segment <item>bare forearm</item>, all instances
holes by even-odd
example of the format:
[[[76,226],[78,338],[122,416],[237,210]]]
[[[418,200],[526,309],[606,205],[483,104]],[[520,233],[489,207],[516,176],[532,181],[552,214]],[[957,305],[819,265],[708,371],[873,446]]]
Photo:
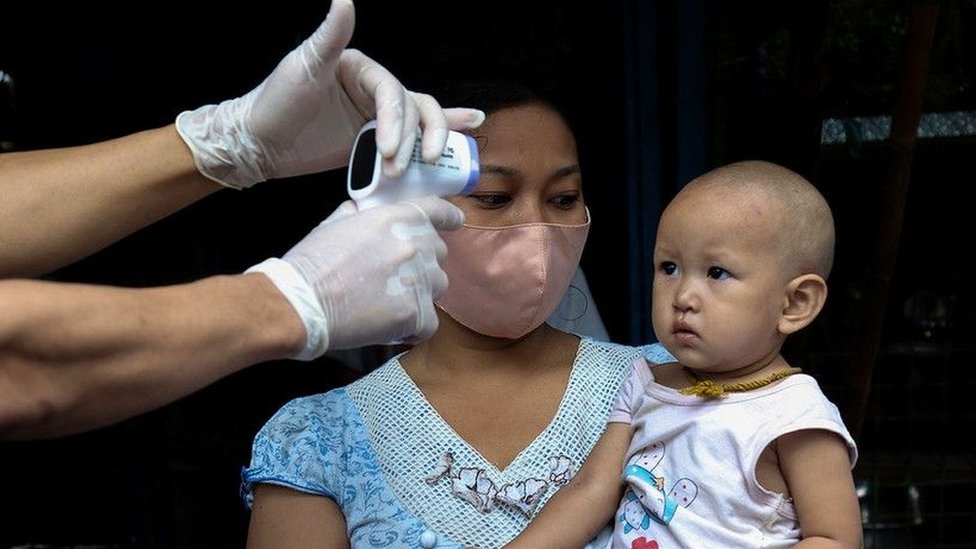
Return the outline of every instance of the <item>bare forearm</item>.
[[[543,510],[516,539],[505,545],[505,549],[533,549],[581,547],[591,540],[610,522],[622,491],[618,482],[608,486],[600,487],[590,484],[570,484],[560,489]]]
[[[542,510],[519,536],[506,545],[505,549],[527,549],[579,547],[584,545],[598,534],[610,521],[622,496],[623,488],[620,478],[623,459],[630,442],[631,430],[629,424],[613,422],[608,424],[607,428],[577,474],[548,501]]]
[[[221,188],[197,172],[190,153],[172,125],[96,144],[76,147],[0,155],[0,255],[0,278],[36,276],[72,262],[98,250],[137,230],[146,226]]]
[[[285,298],[263,274],[213,277],[189,284],[151,289],[131,289],[18,280],[0,282],[0,438],[36,438],[67,434],[106,425],[158,407],[193,392],[222,377],[255,363],[290,356],[303,346],[305,334],[301,322]]]

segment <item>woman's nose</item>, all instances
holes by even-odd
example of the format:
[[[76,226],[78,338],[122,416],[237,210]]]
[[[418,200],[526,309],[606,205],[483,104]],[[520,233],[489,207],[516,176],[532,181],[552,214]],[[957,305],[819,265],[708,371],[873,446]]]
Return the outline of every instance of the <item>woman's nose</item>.
[[[536,200],[526,198],[519,200],[515,215],[515,219],[516,223],[527,223],[552,222],[553,220],[547,218],[547,213],[543,205]]]

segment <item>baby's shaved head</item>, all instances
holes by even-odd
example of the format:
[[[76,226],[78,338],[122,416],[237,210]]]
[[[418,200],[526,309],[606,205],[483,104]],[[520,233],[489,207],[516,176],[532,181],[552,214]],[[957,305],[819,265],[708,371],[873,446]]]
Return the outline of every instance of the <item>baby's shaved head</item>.
[[[806,273],[815,273],[826,279],[832,267],[835,235],[833,218],[828,204],[817,188],[800,175],[784,167],[770,162],[749,160],[726,165],[705,173],[692,181],[681,190],[675,198],[674,203],[701,192],[725,192],[739,198],[753,196],[762,200],[773,210],[779,210],[782,215],[771,216],[780,226],[776,228],[775,233],[780,242],[776,248],[784,253],[784,267],[795,269],[793,276]]]

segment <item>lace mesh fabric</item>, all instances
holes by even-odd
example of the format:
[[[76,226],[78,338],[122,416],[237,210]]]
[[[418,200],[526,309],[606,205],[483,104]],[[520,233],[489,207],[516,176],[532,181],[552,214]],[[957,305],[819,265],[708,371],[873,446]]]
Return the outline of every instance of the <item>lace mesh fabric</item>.
[[[455,433],[429,404],[395,359],[369,376],[348,386],[348,394],[360,409],[372,447],[391,487],[404,507],[438,532],[457,542],[485,547],[499,547],[514,537],[562,484],[574,474],[602,432],[613,401],[630,364],[641,352],[636,348],[582,339],[566,392],[553,421],[505,470],[499,471]]]

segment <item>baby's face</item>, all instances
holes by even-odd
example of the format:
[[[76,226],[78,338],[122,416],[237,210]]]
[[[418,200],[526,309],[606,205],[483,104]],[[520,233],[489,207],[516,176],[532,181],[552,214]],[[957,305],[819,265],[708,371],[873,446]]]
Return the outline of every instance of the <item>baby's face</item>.
[[[662,344],[685,366],[704,372],[726,372],[746,367],[778,353],[783,339],[777,328],[785,303],[788,278],[784,266],[785,251],[779,241],[785,215],[767,199],[721,188],[713,187],[680,194],[667,208],[661,218],[655,249],[652,317],[655,333]]]

